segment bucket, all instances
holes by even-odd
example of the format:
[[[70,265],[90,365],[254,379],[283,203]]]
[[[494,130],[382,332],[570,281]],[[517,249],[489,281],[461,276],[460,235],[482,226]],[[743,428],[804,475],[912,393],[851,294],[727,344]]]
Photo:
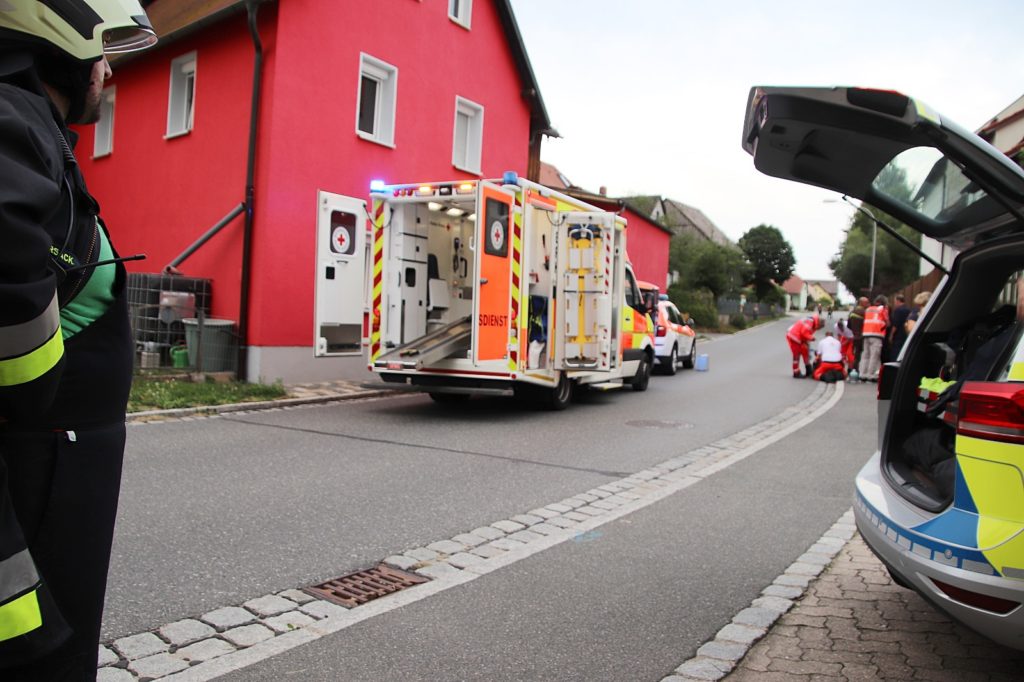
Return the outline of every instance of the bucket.
[[[698,371],[708,371],[709,367],[709,359],[707,354],[698,354],[695,365],[695,369]]]
[[[179,345],[171,348],[169,352],[171,359],[173,368],[187,368],[189,365],[189,356],[187,346],[183,345]]]
[[[206,318],[201,321],[195,318],[186,318],[181,321],[184,323],[189,362],[190,366],[194,366],[200,372],[236,371],[237,343],[234,331],[234,321],[210,318]]]

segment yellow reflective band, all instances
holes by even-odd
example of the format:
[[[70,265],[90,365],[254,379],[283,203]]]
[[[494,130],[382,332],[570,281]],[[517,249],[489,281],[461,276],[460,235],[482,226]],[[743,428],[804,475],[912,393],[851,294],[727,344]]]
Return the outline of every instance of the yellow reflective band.
[[[1017,361],[1015,360],[1011,366],[1008,377],[1009,381],[1024,381],[1024,362]]]
[[[38,378],[54,367],[63,355],[63,339],[59,325],[57,330],[46,343],[35,350],[22,356],[0,361],[0,387],[15,386],[27,383]]]
[[[25,634],[42,626],[42,618],[37,596],[38,591],[34,590],[0,607],[0,641],[8,640]]]

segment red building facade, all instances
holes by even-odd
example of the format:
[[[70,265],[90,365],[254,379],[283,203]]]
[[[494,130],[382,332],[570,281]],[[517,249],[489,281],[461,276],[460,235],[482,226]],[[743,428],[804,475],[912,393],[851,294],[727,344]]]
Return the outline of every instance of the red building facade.
[[[84,173],[122,254],[145,252],[149,260],[129,265],[134,272],[158,272],[246,200],[247,177],[253,177],[250,259],[246,262],[244,210],[178,266],[183,275],[211,279],[212,316],[241,321],[247,379],[297,381],[366,376],[357,352],[350,358],[313,358],[318,203],[324,195],[364,200],[374,179],[396,182],[500,176],[506,169],[536,178],[541,135],[553,133],[507,0],[416,1],[283,0],[260,3],[253,24],[241,0],[156,0],[146,8],[162,40],[155,49],[115,64],[106,102],[111,115],[103,125],[84,130],[77,150]],[[263,52],[252,168],[248,167],[257,40]],[[361,306],[361,292],[351,304]]]

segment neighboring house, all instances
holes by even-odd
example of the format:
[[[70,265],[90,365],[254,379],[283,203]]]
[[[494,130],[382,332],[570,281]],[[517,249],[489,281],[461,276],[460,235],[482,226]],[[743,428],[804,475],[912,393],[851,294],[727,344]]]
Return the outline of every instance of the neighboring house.
[[[372,180],[408,182],[499,177],[508,169],[535,180],[540,176],[540,139],[553,131],[508,0],[448,0],[444,2],[319,0],[248,3],[241,0],[155,0],[146,7],[161,40],[154,49],[114,61],[114,76],[104,92],[102,124],[84,129],[79,145],[80,163],[122,254],[147,253],[148,261],[127,264],[131,272],[159,272],[220,221],[224,227],[177,267],[184,275],[211,280],[212,316],[237,321],[243,352],[242,376],[256,382],[366,377],[358,346],[364,327],[366,202]],[[345,335],[347,352],[314,359],[314,346],[333,329]],[[347,229],[347,255],[338,257],[336,234]],[[259,11],[251,29],[248,14],[254,5]]]
[[[1024,152],[1024,94],[1014,102],[996,115],[974,132],[1021,165]],[[948,269],[957,254],[956,250],[928,237],[922,237],[921,246],[923,251]],[[921,258],[919,274],[923,276],[931,272],[934,267],[927,261]]]
[[[673,233],[669,228],[655,221],[627,200],[607,197],[604,193],[594,194],[576,188],[568,189],[563,188],[560,191],[605,210],[617,213],[627,220],[626,247],[634,272],[638,279],[658,285],[664,291],[669,284],[668,275],[669,243]]]
[[[787,308],[790,310],[805,310],[810,299],[810,290],[808,284],[799,276],[794,274],[781,285],[787,297]]]
[[[540,174],[538,182],[544,185],[560,191],[573,187],[569,179],[554,166],[542,161],[540,165]]]
[[[826,306],[832,305],[835,300],[835,296],[829,293],[820,282],[812,281],[806,281],[808,293],[808,302],[812,305],[816,302]]]
[[[833,304],[838,300],[839,290],[839,284],[837,280],[806,280],[811,301],[828,301],[829,304]]]
[[[638,206],[651,205],[649,216],[653,219],[666,225],[671,228],[675,234],[690,234],[723,246],[735,246],[734,242],[707,217],[701,210],[678,201],[659,197],[653,197],[654,201],[649,196],[637,202]]]

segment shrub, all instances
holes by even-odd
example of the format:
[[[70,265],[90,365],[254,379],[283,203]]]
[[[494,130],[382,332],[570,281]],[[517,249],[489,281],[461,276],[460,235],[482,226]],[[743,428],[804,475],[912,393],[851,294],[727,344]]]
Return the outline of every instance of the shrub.
[[[698,327],[716,329],[718,325],[717,310],[713,296],[710,291],[702,289],[694,290],[685,290],[676,285],[672,285],[667,292],[669,296],[683,315],[684,319],[688,317],[693,318]]]
[[[747,327],[747,323],[746,318],[742,315],[737,314],[730,316],[729,321],[729,325],[739,330],[745,329]]]

